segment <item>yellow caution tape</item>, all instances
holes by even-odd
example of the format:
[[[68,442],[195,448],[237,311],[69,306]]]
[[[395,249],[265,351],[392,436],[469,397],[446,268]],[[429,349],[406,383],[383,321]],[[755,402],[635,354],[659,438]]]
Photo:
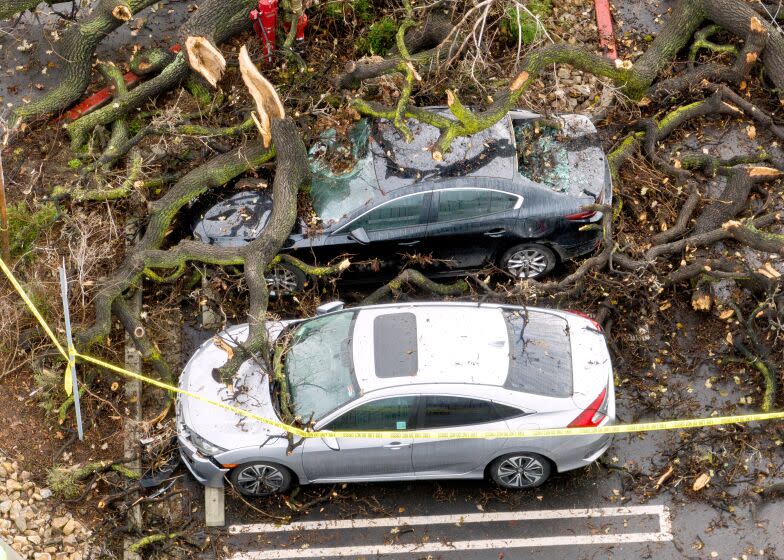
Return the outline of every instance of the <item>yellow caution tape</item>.
[[[69,344],[68,351],[68,359],[65,367],[64,374],[64,389],[68,397],[72,396],[73,390],[73,381],[72,368],[75,364],[75,359],[77,352],[74,346]]]
[[[79,353],[71,344],[66,351],[59,342],[51,329],[5,263],[0,258],[0,268],[20,295],[25,303],[63,357],[68,361],[67,372],[76,358],[122,375],[180,395],[195,399],[282,430],[293,435],[305,438],[404,439],[482,439],[527,438],[630,433],[720,426],[724,425],[784,419],[784,411],[738,415],[627,424],[606,425],[597,427],[561,428],[471,432],[449,431],[428,432],[424,431],[309,431],[215,400],[205,397],[149,377],[136,373],[86,354]],[[65,383],[66,390],[70,387],[69,383]]]

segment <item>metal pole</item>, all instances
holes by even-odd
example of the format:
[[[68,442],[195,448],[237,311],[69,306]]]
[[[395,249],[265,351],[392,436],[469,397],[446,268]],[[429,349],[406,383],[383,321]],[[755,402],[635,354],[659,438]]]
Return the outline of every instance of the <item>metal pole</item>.
[[[73,347],[72,333],[68,301],[68,288],[65,265],[64,258],[60,270],[60,281],[61,293],[63,304],[66,335],[66,339],[69,351],[69,367],[71,372],[75,414],[76,415],[78,435],[79,439],[83,441],[84,438],[80,405],[80,401],[75,364],[75,360],[71,354],[71,350]]]

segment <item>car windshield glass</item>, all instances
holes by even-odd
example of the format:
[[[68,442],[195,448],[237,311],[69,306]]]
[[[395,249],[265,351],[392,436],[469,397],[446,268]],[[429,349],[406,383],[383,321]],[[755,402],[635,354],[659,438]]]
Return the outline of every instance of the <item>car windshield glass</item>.
[[[312,416],[315,421],[331,411],[356,398],[359,392],[352,371],[351,346],[354,312],[340,312],[304,322],[293,333],[284,357],[284,368],[294,414],[306,420]]]
[[[309,151],[310,165],[312,172],[311,189],[310,193],[314,211],[326,226],[339,221],[349,213],[366,205],[378,194],[378,186],[373,165],[373,155],[368,148],[370,128],[366,119],[361,119],[350,132],[347,145],[336,142],[336,129],[330,129],[324,133]]]
[[[567,320],[554,314],[527,310],[504,311],[510,343],[510,363],[508,377],[503,387],[512,390],[552,397],[571,397],[573,392],[573,380],[570,336]]]
[[[552,190],[558,192],[568,192],[570,185],[570,165],[568,152],[566,146],[559,138],[561,134],[557,128],[541,121],[530,119],[520,120],[514,119],[513,125],[518,157],[518,170],[524,176],[535,182],[546,185]]]

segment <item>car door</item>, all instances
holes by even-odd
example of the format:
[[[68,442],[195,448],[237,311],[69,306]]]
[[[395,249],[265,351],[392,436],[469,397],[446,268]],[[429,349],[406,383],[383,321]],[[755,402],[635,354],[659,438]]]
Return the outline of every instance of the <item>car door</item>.
[[[444,273],[450,270],[461,270],[481,267],[493,263],[509,229],[509,221],[517,218],[517,211],[522,203],[522,196],[498,190],[483,188],[464,188],[460,187],[440,190],[434,193],[433,208],[427,230],[426,248],[437,262],[435,270]]]
[[[310,481],[365,480],[385,479],[390,480],[413,477],[413,468],[411,459],[412,439],[393,438],[377,439],[339,438],[305,439],[302,454],[303,468]],[[414,396],[398,396],[377,399],[357,405],[329,421],[320,429],[332,431],[393,431],[410,429],[416,416],[418,398]]]
[[[415,475],[425,477],[444,477],[457,476],[478,470],[483,470],[486,465],[504,446],[506,437],[489,439],[484,438],[462,439],[443,439],[439,438],[414,440],[412,458]],[[447,395],[421,395],[418,429],[427,431],[454,432],[508,431],[507,425],[500,417],[490,400]]]
[[[353,272],[368,273],[390,277],[397,274],[406,261],[406,255],[416,250],[421,241],[425,239],[427,228],[427,218],[433,194],[429,191],[405,195],[383,202],[372,209],[357,217],[324,238],[322,247],[314,247],[321,262],[342,254],[352,254]]]

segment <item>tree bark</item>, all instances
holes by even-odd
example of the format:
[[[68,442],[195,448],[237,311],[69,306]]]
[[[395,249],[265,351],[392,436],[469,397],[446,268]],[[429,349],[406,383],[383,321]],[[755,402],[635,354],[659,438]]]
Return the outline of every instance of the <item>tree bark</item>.
[[[96,316],[94,326],[78,335],[79,342],[86,346],[97,342],[109,334],[111,327],[111,309],[113,302],[129,288],[140,280],[144,272],[144,261],[137,256],[149,250],[160,249],[173,220],[180,209],[202,193],[225,184],[246,171],[253,169],[270,160],[275,154],[274,148],[266,149],[258,142],[253,142],[216,157],[185,175],[160,199],[150,204],[150,218],[143,237],[119,268],[110,276],[99,290],[95,298]]]
[[[45,1],[41,0],[2,0],[0,3],[0,20],[9,18],[26,10],[32,10]],[[53,3],[53,0],[46,2],[48,4]]]
[[[89,84],[92,73],[92,64],[94,52],[99,43],[110,33],[140,11],[153,4],[157,0],[100,0],[90,14],[71,24],[65,32],[57,48],[57,53],[63,69],[63,77],[57,86],[42,97],[26,105],[18,107],[14,113],[15,125],[34,116],[65,110],[79,99]]]
[[[183,49],[172,62],[164,67],[160,74],[141,84],[131,91],[120,100],[85,116],[67,126],[72,142],[72,147],[79,148],[85,143],[92,130],[98,125],[106,125],[140,107],[149,100],[170,90],[178,85],[189,75],[191,70],[186,54]],[[215,45],[222,43],[251,26],[248,14],[255,4],[252,0],[209,0],[200,6],[178,31],[179,44],[184,45],[188,36],[204,37]]]

